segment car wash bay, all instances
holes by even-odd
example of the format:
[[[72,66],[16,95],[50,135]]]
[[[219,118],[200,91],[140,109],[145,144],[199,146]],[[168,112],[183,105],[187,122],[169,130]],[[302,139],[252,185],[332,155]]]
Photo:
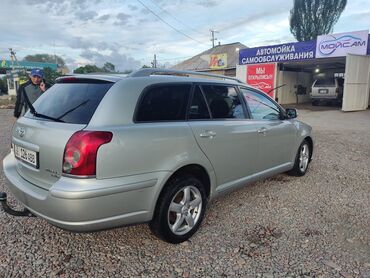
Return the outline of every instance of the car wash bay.
[[[313,82],[318,79],[344,78],[344,85],[342,107],[342,111],[355,111],[367,109],[370,103],[370,37],[366,31],[346,33],[333,35],[319,36],[317,40],[306,42],[289,43],[271,46],[251,48],[240,50],[239,57],[239,65],[237,65],[237,77],[249,84],[267,93],[281,104],[306,103],[311,101],[310,93]],[[331,49],[329,55],[327,49],[320,49],[327,41],[331,42],[335,39],[335,44],[328,45],[337,47]],[[348,45],[349,36],[353,47],[340,48]]]

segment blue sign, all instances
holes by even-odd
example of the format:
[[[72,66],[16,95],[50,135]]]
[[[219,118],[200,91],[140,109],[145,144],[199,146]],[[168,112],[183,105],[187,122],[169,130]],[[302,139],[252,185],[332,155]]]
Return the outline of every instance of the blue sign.
[[[370,34],[368,37],[367,51],[367,55],[370,55]]]
[[[305,60],[315,59],[316,47],[316,40],[311,41],[291,43],[270,46],[266,46],[253,48],[249,48],[240,50],[239,55],[239,65],[253,64],[264,63],[270,63]]]

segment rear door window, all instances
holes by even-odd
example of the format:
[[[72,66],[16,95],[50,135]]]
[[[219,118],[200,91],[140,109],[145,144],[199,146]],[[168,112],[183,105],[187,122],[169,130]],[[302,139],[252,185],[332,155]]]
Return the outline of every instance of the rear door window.
[[[135,122],[146,122],[169,121],[185,121],[186,112],[190,94],[191,84],[166,84],[164,85],[152,86],[145,92],[139,103],[136,115]]]
[[[38,113],[46,115],[50,117],[55,118],[67,123],[78,124],[88,124],[97,107],[106,93],[114,83],[102,81],[93,81],[96,83],[84,83],[80,79],[78,83],[58,83],[54,85],[43,94],[33,105],[35,109]],[[27,112],[26,117],[34,117],[31,113]]]
[[[202,85],[201,87],[203,91],[210,109],[213,119],[244,119],[246,118],[242,104],[241,100],[235,88],[231,86],[211,85]]]

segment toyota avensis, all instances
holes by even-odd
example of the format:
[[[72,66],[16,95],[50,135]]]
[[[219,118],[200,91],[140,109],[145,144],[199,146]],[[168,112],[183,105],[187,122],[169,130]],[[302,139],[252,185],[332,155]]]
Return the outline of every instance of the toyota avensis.
[[[233,78],[192,72],[154,69],[142,69],[128,76],[100,75],[79,75],[62,77],[34,103],[33,107],[14,125],[12,136],[12,151],[3,161],[5,176],[10,181],[7,185],[12,194],[22,203],[30,214],[38,216],[59,227],[78,232],[98,230],[129,224],[147,222],[154,234],[171,243],[179,243],[191,237],[200,226],[209,200],[223,193],[263,178],[285,172],[297,176],[305,175],[313,152],[313,143],[311,127],[295,119],[297,115],[295,109],[284,109],[267,95]],[[3,198],[2,204],[9,209]]]

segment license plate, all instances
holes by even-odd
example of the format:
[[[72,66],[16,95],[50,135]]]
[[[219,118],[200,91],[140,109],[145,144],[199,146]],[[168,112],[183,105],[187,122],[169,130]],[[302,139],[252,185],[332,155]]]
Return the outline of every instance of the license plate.
[[[38,161],[38,153],[34,151],[29,150],[23,147],[18,146],[14,144],[13,145],[15,157],[27,164],[32,166],[36,168],[39,168]]]
[[[328,90],[326,89],[319,89],[319,94],[327,94],[328,92]]]

